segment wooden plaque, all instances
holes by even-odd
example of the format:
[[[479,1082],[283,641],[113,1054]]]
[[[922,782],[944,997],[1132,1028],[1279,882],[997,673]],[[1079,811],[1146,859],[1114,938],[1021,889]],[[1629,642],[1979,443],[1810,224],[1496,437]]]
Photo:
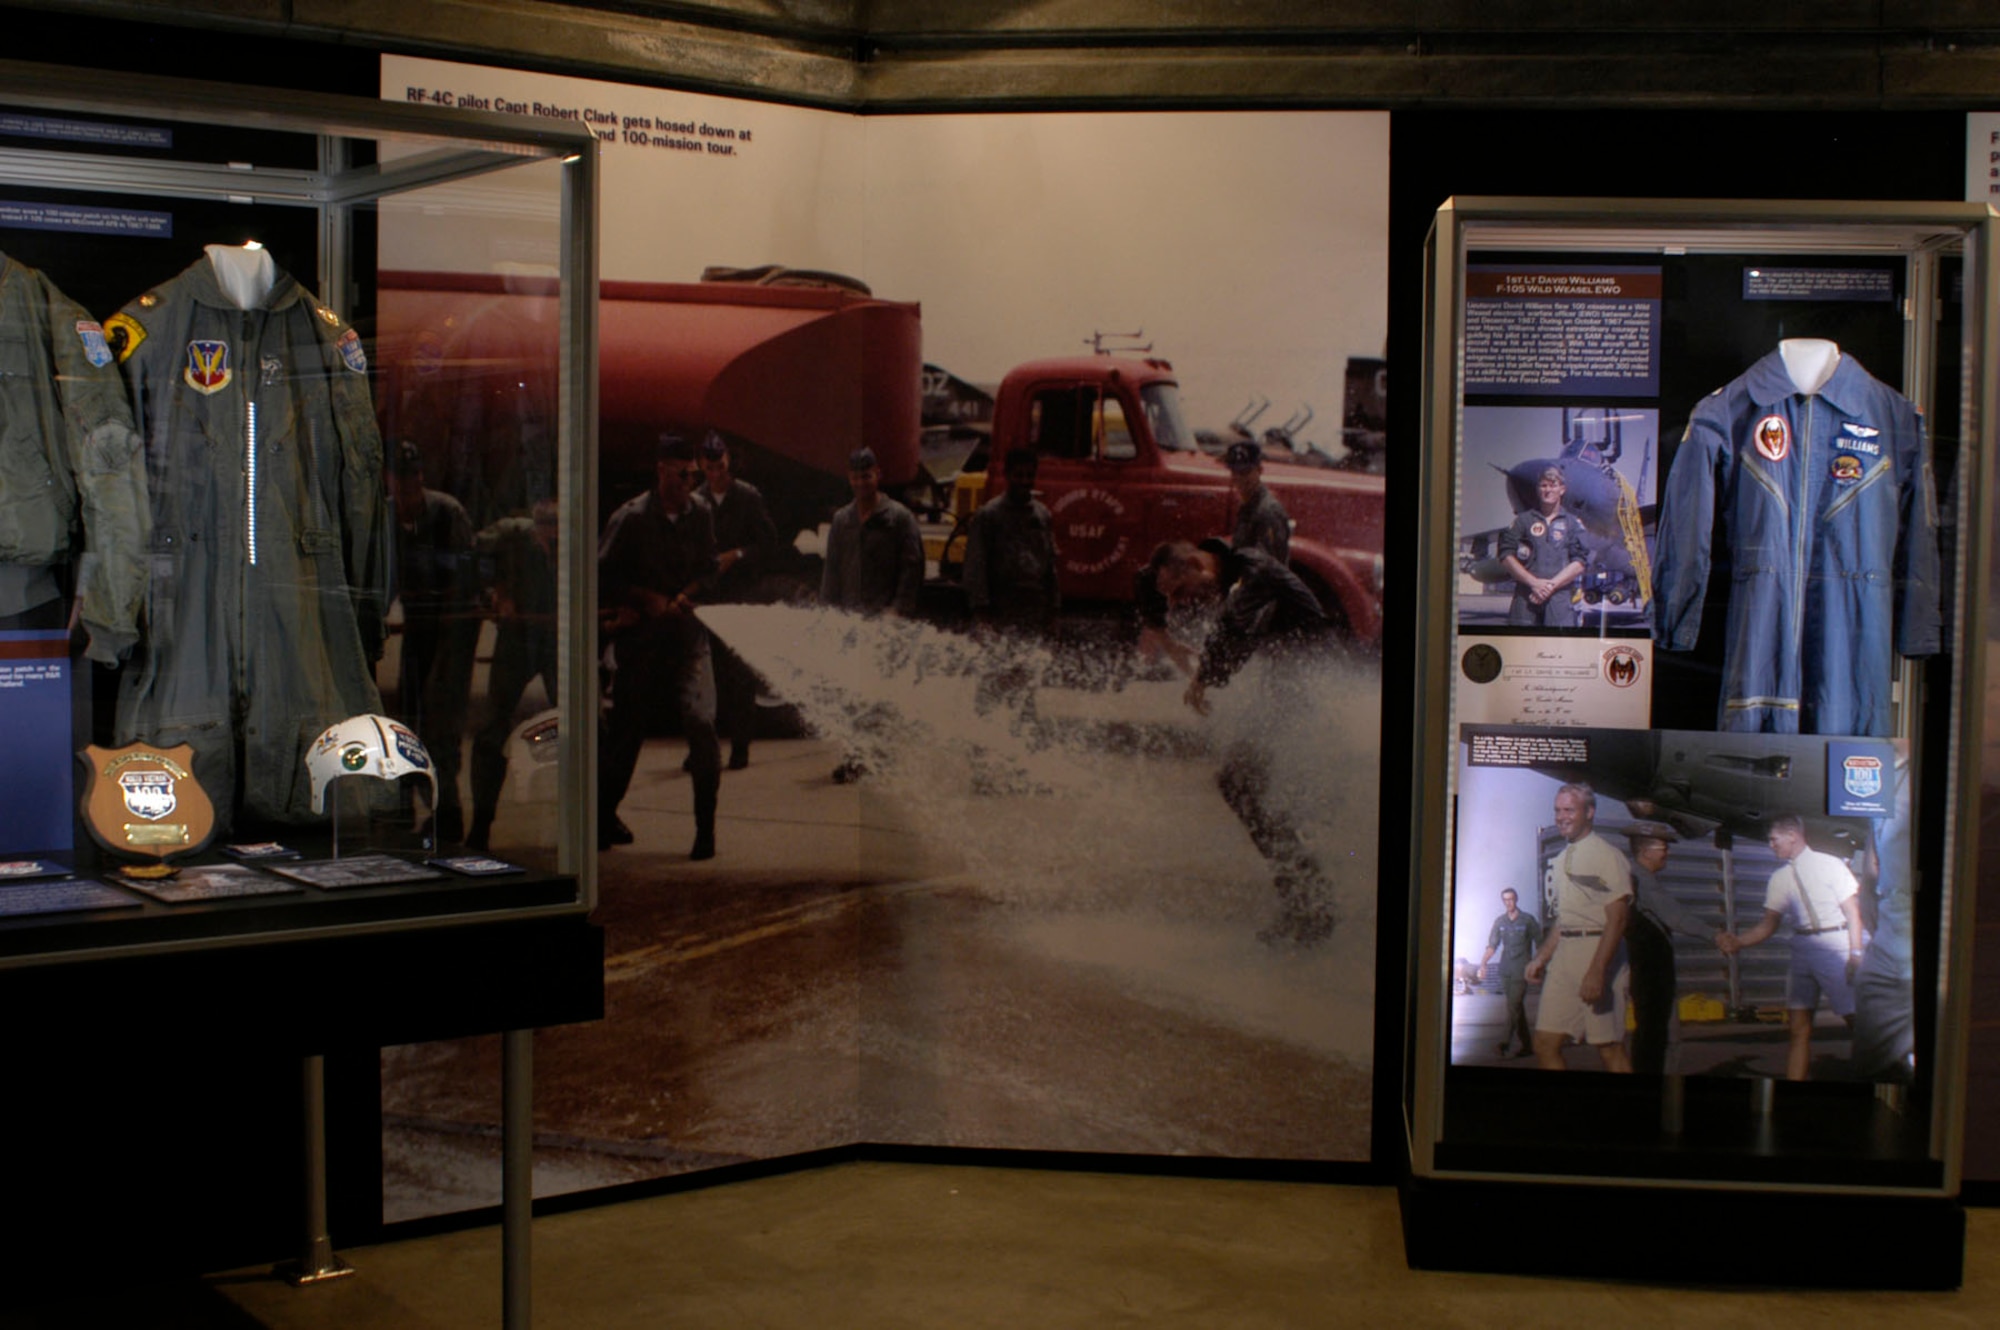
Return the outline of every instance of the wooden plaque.
[[[212,804],[192,773],[192,748],[186,744],[162,750],[142,743],[116,749],[88,747],[80,754],[89,771],[82,804],[83,820],[96,842],[115,854],[160,861],[201,850],[214,834],[216,818]]]

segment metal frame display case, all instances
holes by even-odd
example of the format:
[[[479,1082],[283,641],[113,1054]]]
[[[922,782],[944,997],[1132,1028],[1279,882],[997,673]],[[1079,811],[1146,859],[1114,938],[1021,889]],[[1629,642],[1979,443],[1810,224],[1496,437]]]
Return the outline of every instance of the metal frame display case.
[[[0,64],[0,247],[40,270],[109,329],[121,362],[119,301],[140,320],[206,242],[235,245],[253,235],[308,289],[377,407],[385,479],[377,513],[378,611],[387,620],[372,668],[383,702],[372,710],[438,749],[434,767],[449,788],[480,711],[473,671],[491,656],[495,599],[493,534],[522,536],[532,507],[558,523],[540,629],[554,637],[560,679],[546,680],[552,710],[565,722],[512,738],[535,751],[536,825],[523,844],[494,839],[494,855],[528,870],[484,879],[447,874],[423,881],[169,903],[120,885],[114,908],[0,918],[0,967],[229,942],[403,928],[421,922],[582,913],[595,902],[590,836],[594,784],[594,602],[596,379],[596,138],[582,126],[431,107]],[[329,782],[330,820],[307,811],[301,771],[289,801],[258,798],[253,769],[208,792],[224,827],[207,850],[175,861],[199,868],[229,841],[278,841],[311,863],[368,850],[413,864],[455,852],[423,805],[379,782]],[[158,568],[175,533],[158,530],[146,552],[156,571],[143,613],[151,618],[115,681],[81,659],[80,630],[67,690],[78,699],[74,735],[58,730],[32,759],[17,750],[16,773],[60,753],[37,785],[67,785],[75,751],[154,736],[145,711],[128,705],[148,633],[163,633]],[[0,846],[0,857],[118,882],[119,856],[104,853],[59,810],[42,836]],[[396,475],[421,465],[427,501],[455,508],[462,549],[396,547]],[[453,343],[501,291],[537,298],[548,316],[535,336],[502,341],[485,329],[477,355]],[[444,685],[397,678],[397,657],[414,655],[420,612],[463,678]],[[275,692],[310,665],[295,644],[269,652],[260,692]],[[449,562],[459,602],[416,610],[418,578]],[[171,426],[139,425],[156,510]],[[265,345],[263,367],[221,363],[212,380],[290,374]],[[262,542],[268,551],[294,534],[278,525],[291,495],[271,499]],[[430,812],[464,816],[454,787]],[[201,516],[182,516],[183,543],[201,540]],[[267,443],[268,471],[279,472],[287,439]],[[145,667],[172,672],[174,660],[156,651]],[[518,359],[500,365],[491,347],[506,344]]]
[[[1996,215],[1984,205],[1455,198],[1439,209],[1427,247],[1424,445],[1405,1118],[1411,1164],[1404,1224],[1415,1264],[1794,1283],[1954,1286],[1963,1262],[1959,1180],[1993,440]],[[1821,1244],[1853,1222],[1890,1236],[1880,1259],[1827,1258]],[[1520,1240],[1496,1241],[1489,1206],[1511,1210]]]
[[[499,1030],[503,1038],[504,1322],[527,1324],[531,1028],[602,1015],[602,934],[585,919],[594,902],[597,139],[582,125],[455,110],[445,92],[416,105],[0,62],[0,250],[47,276],[70,302],[42,339],[68,356],[67,381],[124,366],[137,416],[131,447],[74,451],[77,468],[119,473],[156,499],[175,468],[211,467],[236,507],[153,515],[136,558],[146,615],[117,675],[82,655],[101,625],[38,621],[0,603],[0,732],[12,731],[0,802],[1,860],[11,865],[0,911],[0,991],[17,1017],[5,1034],[9,1067],[21,1084],[102,1083],[83,1126],[35,1118],[36,1095],[13,1096],[4,1121],[18,1141],[125,1130],[122,1106],[170,1093],[198,1105],[203,1086],[128,1082],[233,1055],[303,1059],[305,1225],[294,1276],[305,1283],[343,1272],[327,1238],[325,1053]],[[128,710],[136,659],[172,678],[163,628],[193,600],[243,613],[208,638],[217,650],[258,613],[309,619],[296,601],[371,646],[346,590],[293,569],[342,556],[371,565],[381,660],[414,652],[420,582],[431,592],[432,676],[373,662],[320,725],[387,710],[374,750],[361,744],[303,811],[309,732],[286,738],[300,756],[251,774],[206,779],[223,828],[210,847],[187,831],[179,900],[153,879],[116,877],[121,859],[87,838],[71,781],[79,749],[153,740],[145,711]],[[470,746],[477,799],[483,736],[490,788],[496,737],[512,744],[508,798],[490,845],[509,870],[487,878],[441,871],[417,881],[291,883],[282,893],[237,893],[228,882],[281,883],[257,858],[203,882],[227,842],[277,842],[308,868],[370,855],[413,871],[457,854],[443,798],[412,789],[427,764],[454,791],[462,748]],[[196,270],[212,288],[254,239],[305,290],[268,286],[307,314],[281,346],[270,332],[201,333],[168,320]],[[21,1205],[81,1188],[92,1197],[94,1228],[118,1227],[116,1189],[143,1206],[164,1177],[146,1158],[122,1155],[118,1181],[100,1192],[74,1180],[58,1146],[9,1163]],[[496,690],[508,616],[528,624],[550,709],[516,727],[503,706],[496,734],[478,735],[478,689]],[[177,611],[162,602],[161,570],[192,567],[201,540],[266,553],[266,602],[189,581]],[[211,1150],[245,1156],[252,1173],[299,1148],[296,1124],[242,1122],[216,1102],[186,1120],[224,1125]],[[151,355],[161,396],[234,403],[241,436],[148,425],[139,364]],[[108,559],[90,526],[121,503],[133,535],[131,489],[83,501],[78,557],[53,570],[61,607]],[[230,1198],[201,1185],[123,1228],[184,1232],[238,1220]],[[262,691],[281,692],[312,669],[312,641],[263,642]],[[227,714],[239,755],[262,738],[243,723],[260,703],[240,672]],[[147,776],[113,821],[161,814],[163,777]],[[256,430],[262,392],[285,391],[294,433]],[[336,553],[326,528],[365,510],[367,538]],[[252,284],[236,308],[279,309]],[[432,521],[450,537],[392,542]],[[201,1142],[183,1135],[166,1155],[201,1154]],[[337,456],[341,491],[313,461]],[[52,1228],[44,1244],[89,1246]],[[337,432],[346,453],[314,452]]]

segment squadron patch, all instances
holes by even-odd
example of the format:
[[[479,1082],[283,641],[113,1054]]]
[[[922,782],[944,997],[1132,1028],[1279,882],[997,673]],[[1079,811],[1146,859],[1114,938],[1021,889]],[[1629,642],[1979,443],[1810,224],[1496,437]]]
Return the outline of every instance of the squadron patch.
[[[1531,524],[1529,529],[1531,537],[1540,538],[1546,534],[1548,527],[1542,522],[1538,520]]]
[[[1859,457],[1849,453],[1841,452],[1833,457],[1830,469],[1830,475],[1833,480],[1842,482],[1859,480],[1864,472]]]
[[[227,387],[233,376],[229,361],[229,348],[226,342],[211,340],[193,340],[187,344],[187,362],[183,372],[184,381],[192,388],[205,395],[211,395]]]
[[[146,338],[146,330],[136,320],[121,312],[113,315],[104,325],[107,341],[120,363],[125,362]]]
[[[104,328],[93,320],[77,320],[74,325],[74,329],[83,346],[86,360],[95,367],[102,368],[110,364],[115,357],[107,342]]]
[[[348,328],[339,338],[336,345],[343,360],[349,369],[358,373],[365,373],[367,368],[367,359],[360,338],[354,329]]]
[[[1605,681],[1615,688],[1628,688],[1639,682],[1642,666],[1642,658],[1634,649],[1624,646],[1618,646],[1606,651],[1601,659]]]
[[[1754,440],[1757,452],[1767,460],[1775,462],[1784,460],[1788,456],[1790,443],[1790,432],[1788,423],[1783,417],[1775,414],[1764,417],[1756,426]]]

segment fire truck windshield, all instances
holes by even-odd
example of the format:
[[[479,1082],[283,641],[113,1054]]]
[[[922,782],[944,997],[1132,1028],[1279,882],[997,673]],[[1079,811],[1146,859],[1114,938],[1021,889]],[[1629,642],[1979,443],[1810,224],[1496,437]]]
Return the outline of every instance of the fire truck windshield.
[[[1161,450],[1171,452],[1192,452],[1197,450],[1194,434],[1185,421],[1175,384],[1162,382],[1145,385],[1141,389],[1141,397],[1152,435]]]

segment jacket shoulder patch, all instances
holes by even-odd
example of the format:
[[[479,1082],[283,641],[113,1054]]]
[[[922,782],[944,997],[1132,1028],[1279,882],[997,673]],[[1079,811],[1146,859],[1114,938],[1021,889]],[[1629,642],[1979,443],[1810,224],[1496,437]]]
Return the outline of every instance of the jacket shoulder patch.
[[[120,363],[126,362],[146,338],[146,330],[137,320],[121,312],[111,316],[104,324],[104,334],[106,341]]]

